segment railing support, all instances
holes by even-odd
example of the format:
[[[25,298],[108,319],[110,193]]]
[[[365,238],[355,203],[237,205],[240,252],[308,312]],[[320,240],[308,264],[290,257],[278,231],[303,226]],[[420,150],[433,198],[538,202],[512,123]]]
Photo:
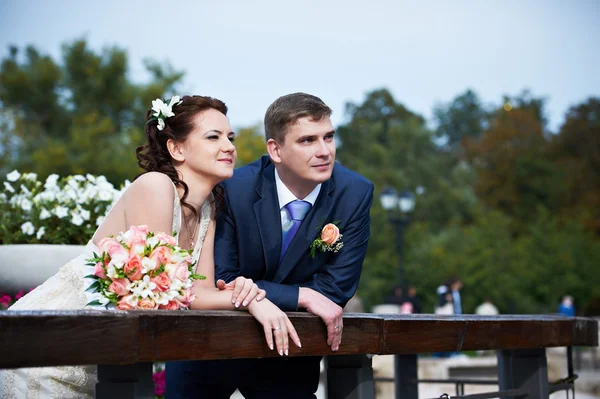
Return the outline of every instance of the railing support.
[[[366,355],[339,355],[335,356],[326,356],[327,374],[327,399],[375,399],[375,392],[373,378],[372,359]]]
[[[532,349],[504,350],[498,351],[498,365],[499,387],[500,391],[504,391],[516,389],[524,389],[527,393],[521,397],[529,399],[545,399],[549,398],[549,389],[547,363],[545,349]]]
[[[154,399],[154,384],[152,378],[152,363],[139,363],[141,364],[118,365],[98,365],[98,381],[96,385],[96,399]]]
[[[416,354],[410,354],[406,355],[394,355],[395,371],[395,399],[418,399],[418,359]]]

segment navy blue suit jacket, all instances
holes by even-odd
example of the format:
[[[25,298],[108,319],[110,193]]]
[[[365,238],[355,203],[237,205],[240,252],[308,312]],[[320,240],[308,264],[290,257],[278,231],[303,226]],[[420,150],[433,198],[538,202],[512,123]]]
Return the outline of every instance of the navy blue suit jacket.
[[[315,205],[310,209],[280,263],[279,261],[282,241],[282,226],[273,165],[267,155],[258,160],[235,171],[233,177],[222,183],[226,191],[225,208],[218,216],[215,240],[215,273],[217,278],[229,282],[239,276],[253,279],[259,287],[266,290],[268,299],[285,311],[297,311],[299,287],[308,287],[324,295],[337,304],[343,307],[354,294],[357,288],[370,234],[370,210],[373,194],[373,184],[358,174],[336,163],[331,178],[323,183]],[[344,246],[338,253],[326,252],[317,252],[315,259],[311,257],[309,247],[324,225],[338,220]]]

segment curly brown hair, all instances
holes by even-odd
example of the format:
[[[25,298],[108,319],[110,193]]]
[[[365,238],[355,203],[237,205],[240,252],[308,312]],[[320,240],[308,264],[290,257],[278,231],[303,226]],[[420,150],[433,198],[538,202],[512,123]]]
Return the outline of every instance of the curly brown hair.
[[[166,174],[176,186],[182,187],[184,191],[180,204],[191,211],[197,219],[201,218],[199,212],[190,204],[186,202],[189,191],[187,184],[182,180],[172,163],[172,159],[167,147],[167,141],[171,139],[179,143],[184,142],[195,127],[195,117],[200,113],[209,109],[214,109],[226,115],[228,109],[224,102],[210,97],[193,95],[195,96],[183,96],[180,104],[173,107],[174,116],[165,119],[165,126],[162,131],[158,129],[158,121],[152,114],[153,110],[148,110],[146,117],[147,121],[145,131],[148,140],[147,144],[136,149],[138,164],[145,172],[137,176],[136,179],[145,173],[154,171]],[[224,189],[218,184],[212,191],[213,197],[212,206],[216,214],[222,209],[224,197]]]

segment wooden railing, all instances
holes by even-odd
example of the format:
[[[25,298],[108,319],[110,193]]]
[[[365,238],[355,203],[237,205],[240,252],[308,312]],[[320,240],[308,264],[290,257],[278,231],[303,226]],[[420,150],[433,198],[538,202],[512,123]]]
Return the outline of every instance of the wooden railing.
[[[326,329],[321,319],[306,313],[288,313],[302,341],[302,348],[290,346],[289,356],[328,355],[327,398],[374,398],[374,391],[371,361],[365,354],[398,354],[396,361],[396,398],[418,398],[417,354],[436,352],[455,352],[471,350],[498,350],[499,391],[496,396],[548,397],[548,388],[545,347],[598,346],[598,322],[592,319],[551,316],[456,316],[365,314],[344,314],[343,342],[334,355],[326,343]],[[251,316],[243,312],[213,311],[63,311],[59,312],[9,311],[0,313],[0,368],[99,364],[98,398],[111,397],[118,390],[122,397],[145,397],[143,382],[137,381],[140,367],[145,371],[140,378],[146,382],[150,376],[149,363],[159,361],[251,358],[279,356],[266,346],[262,328]]]

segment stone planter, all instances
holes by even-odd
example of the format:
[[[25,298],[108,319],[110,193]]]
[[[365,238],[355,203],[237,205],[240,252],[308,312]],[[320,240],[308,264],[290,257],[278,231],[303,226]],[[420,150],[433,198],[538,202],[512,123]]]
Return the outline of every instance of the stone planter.
[[[37,244],[19,244],[15,245],[0,245],[0,292],[15,293],[22,289],[26,291],[39,285],[58,271],[59,268],[83,252],[85,246],[81,245],[59,245]]]

